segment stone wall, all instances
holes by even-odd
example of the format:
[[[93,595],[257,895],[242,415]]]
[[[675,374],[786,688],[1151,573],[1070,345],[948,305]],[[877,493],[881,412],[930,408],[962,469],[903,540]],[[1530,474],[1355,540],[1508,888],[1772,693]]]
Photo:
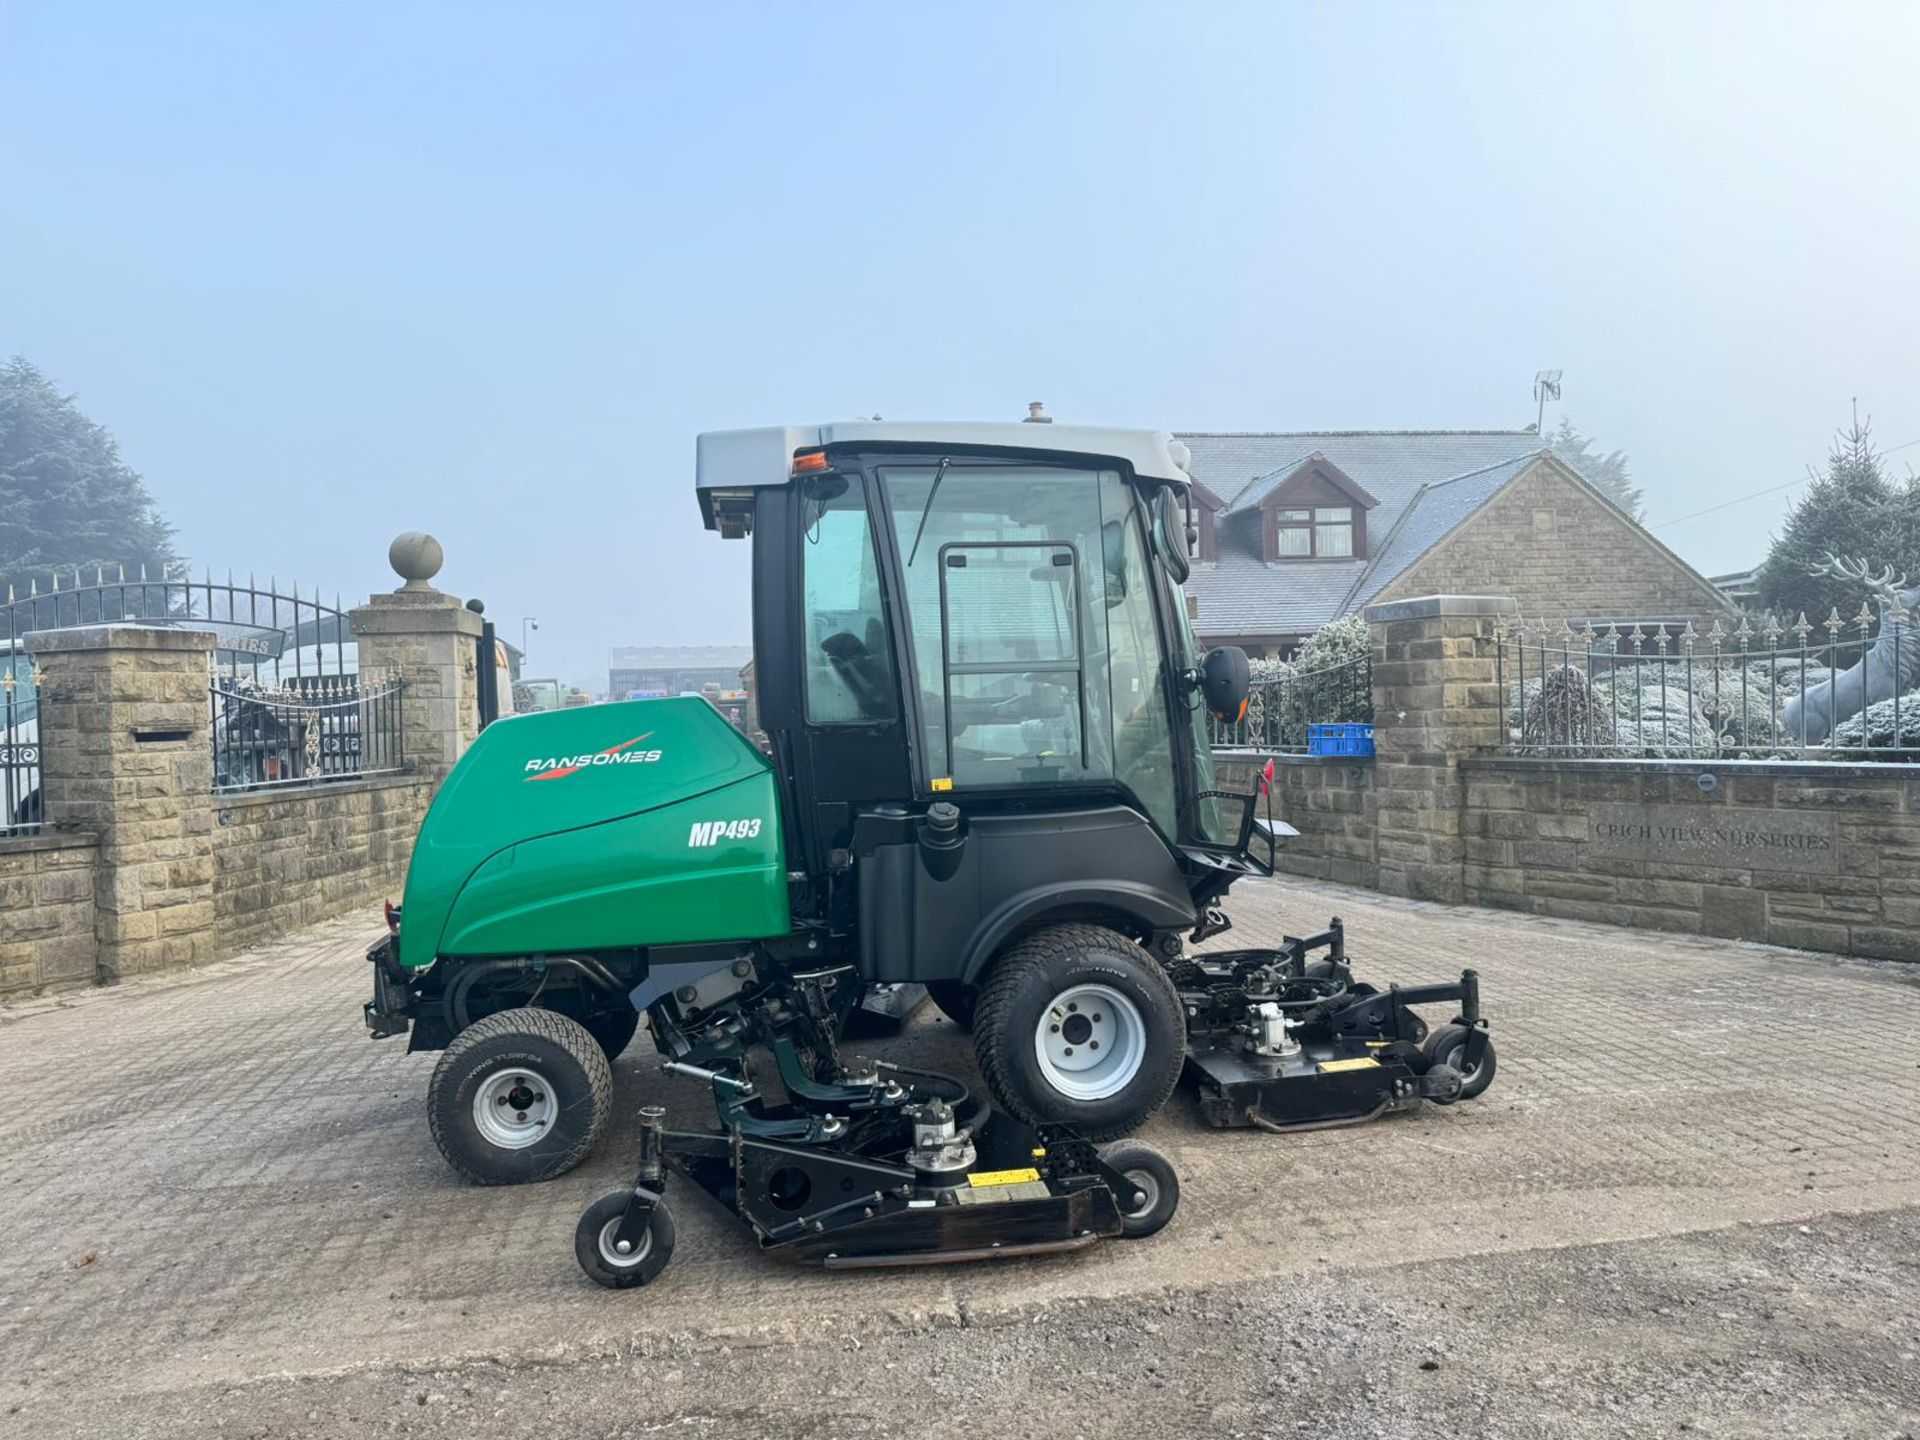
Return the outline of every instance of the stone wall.
[[[320,788],[235,794],[215,798],[213,909],[224,949],[241,949],[356,907],[366,909],[370,929],[378,927],[377,907],[383,898],[399,900],[408,858],[432,788],[419,777],[401,776],[337,782]]]
[[[1381,593],[1380,600],[1481,592],[1493,578],[1526,619],[1692,618],[1698,623],[1726,610],[1723,596],[1644,530],[1550,459],[1535,464]]]
[[[1376,848],[1377,813],[1373,795],[1374,767],[1372,761],[1287,754],[1276,758],[1272,814],[1301,832],[1284,843],[1273,858],[1276,868],[1285,873],[1370,887],[1378,883]],[[1221,789],[1242,794],[1254,790],[1265,756],[1250,759],[1222,758],[1215,763]]]
[[[1571,760],[1487,756],[1464,761],[1465,898],[1471,902],[1565,917],[1762,941],[1801,949],[1920,961],[1920,767],[1815,763]]]
[[[0,995],[90,984],[94,980],[96,951],[94,886],[99,854],[98,837],[88,834],[52,834],[0,840],[0,960]]]
[[[272,790],[215,794],[208,689],[215,636],[178,627],[116,624],[36,632],[25,639],[42,672],[41,738],[46,828],[36,837],[0,841],[0,998],[121,978],[213,960],[336,913],[366,907],[371,928],[379,899],[399,895],[411,846],[433,790],[477,733],[477,614],[413,576],[404,587],[353,611],[362,675],[404,681],[402,773]]]

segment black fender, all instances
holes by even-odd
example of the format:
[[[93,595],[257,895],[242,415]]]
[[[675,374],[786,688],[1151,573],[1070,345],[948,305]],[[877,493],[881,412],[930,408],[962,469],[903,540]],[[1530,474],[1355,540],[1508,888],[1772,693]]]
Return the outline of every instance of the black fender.
[[[1112,925],[1115,919],[1131,920],[1144,933],[1191,928],[1195,921],[1194,907],[1184,889],[1169,894],[1147,884],[1121,882],[1098,885],[1048,885],[1016,895],[986,917],[970,938],[964,953],[962,980],[973,985],[1002,948],[1015,936],[1051,922],[1079,921]]]

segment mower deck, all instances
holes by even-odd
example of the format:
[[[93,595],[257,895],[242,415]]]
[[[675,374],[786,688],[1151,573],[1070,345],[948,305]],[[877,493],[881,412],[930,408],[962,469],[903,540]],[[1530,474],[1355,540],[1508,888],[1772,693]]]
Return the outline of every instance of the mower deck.
[[[1444,1105],[1479,1095],[1492,1080],[1494,1060],[1486,1023],[1480,1015],[1477,974],[1465,970],[1457,982],[1382,990],[1354,981],[1346,960],[1342,925],[1337,918],[1320,935],[1286,939],[1278,950],[1245,950],[1186,957],[1173,968],[1189,1026],[1187,1070],[1197,1083],[1203,1116],[1214,1126],[1304,1131],[1360,1123],[1430,1100]],[[1439,1004],[1459,1007],[1450,1023],[1433,1030],[1413,1007]]]

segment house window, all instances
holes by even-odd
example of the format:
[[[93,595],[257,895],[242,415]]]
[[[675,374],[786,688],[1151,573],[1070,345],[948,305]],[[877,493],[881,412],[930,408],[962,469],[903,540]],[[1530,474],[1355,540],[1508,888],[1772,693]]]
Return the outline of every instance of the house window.
[[[1310,509],[1275,510],[1275,556],[1280,559],[1303,558],[1349,558],[1355,555],[1354,514],[1352,507],[1317,507]]]
[[[1323,557],[1349,557],[1353,555],[1353,512],[1351,507],[1322,507],[1314,509],[1314,552]]]
[[[1275,512],[1277,532],[1277,555],[1281,558],[1311,557],[1314,553],[1312,521],[1313,511],[1303,510],[1280,510]]]

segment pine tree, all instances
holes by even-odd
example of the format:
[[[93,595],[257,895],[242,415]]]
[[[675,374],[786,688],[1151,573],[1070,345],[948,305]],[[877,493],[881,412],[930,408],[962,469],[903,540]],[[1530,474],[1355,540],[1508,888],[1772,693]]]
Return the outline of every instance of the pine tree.
[[[140,476],[124,463],[112,435],[89,418],[24,357],[16,357],[0,368],[0,599],[9,583],[23,593],[32,580],[45,590],[56,568],[66,577],[74,566],[145,567],[155,576],[175,561],[171,529],[160,515]]]
[[[1860,585],[1810,573],[1829,554],[1865,559],[1877,566],[1890,564],[1920,579],[1920,487],[1889,479],[1871,439],[1870,423],[1856,416],[1848,427],[1836,433],[1825,475],[1813,471],[1811,485],[1793,507],[1758,574],[1759,601],[1784,622],[1792,623],[1802,614],[1819,627],[1836,608],[1846,619],[1856,616],[1868,595]]]
[[[1568,418],[1563,417],[1548,441],[1551,452],[1611,499],[1637,523],[1644,516],[1644,496],[1642,490],[1632,483],[1627,456],[1620,449],[1603,455],[1595,452],[1592,441],[1575,430]]]

